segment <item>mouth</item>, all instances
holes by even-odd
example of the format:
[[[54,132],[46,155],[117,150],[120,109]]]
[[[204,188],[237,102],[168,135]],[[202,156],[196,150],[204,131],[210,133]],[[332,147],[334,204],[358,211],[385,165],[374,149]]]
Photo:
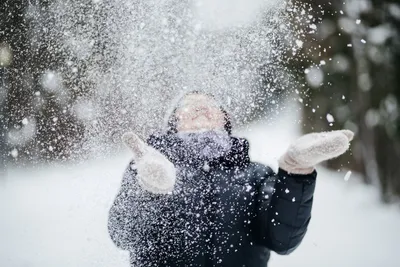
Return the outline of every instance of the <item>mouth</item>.
[[[199,115],[192,117],[191,121],[192,120],[193,121],[197,120],[205,118],[204,119],[210,120],[211,118],[205,114],[199,114]]]

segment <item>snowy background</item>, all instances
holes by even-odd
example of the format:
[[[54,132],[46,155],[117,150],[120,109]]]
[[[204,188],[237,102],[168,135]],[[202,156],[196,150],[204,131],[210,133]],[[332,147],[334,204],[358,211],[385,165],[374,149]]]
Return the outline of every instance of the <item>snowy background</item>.
[[[119,251],[112,243],[107,232],[107,214],[120,183],[122,174],[131,157],[128,152],[117,157],[99,161],[91,161],[76,165],[59,165],[40,170],[33,168],[10,170],[0,189],[1,202],[0,249],[1,266],[14,267],[48,267],[52,266],[69,267],[98,267],[105,266],[124,267],[129,266],[127,252]],[[365,186],[359,177],[352,175],[347,181],[345,169],[335,173],[319,167],[319,174],[315,197],[313,216],[309,231],[300,247],[290,256],[273,255],[270,266],[277,267],[289,266],[330,267],[374,267],[378,266],[397,267],[400,263],[398,257],[400,234],[399,228],[400,216],[398,205],[384,205],[380,203],[378,190],[370,186]],[[251,159],[276,167],[276,156],[283,152],[289,141],[299,134],[297,110],[289,109],[280,119],[268,123],[258,122],[239,132],[238,135],[248,137],[251,144]]]
[[[0,10],[0,267],[53,267],[128,266],[127,253],[116,249],[107,234],[107,213],[120,184],[122,173],[130,159],[130,154],[122,148],[118,137],[129,128],[143,137],[162,127],[164,115],[176,97],[189,90],[201,90],[215,94],[232,116],[237,134],[250,139],[252,159],[276,167],[276,160],[291,140],[306,132],[347,128],[354,131],[356,136],[348,153],[320,167],[312,221],[303,244],[289,257],[273,256],[270,266],[332,266],[351,267],[400,266],[400,211],[399,207],[400,185],[400,6],[397,0],[355,0],[337,1],[315,0],[192,0],[115,0],[1,0]]]

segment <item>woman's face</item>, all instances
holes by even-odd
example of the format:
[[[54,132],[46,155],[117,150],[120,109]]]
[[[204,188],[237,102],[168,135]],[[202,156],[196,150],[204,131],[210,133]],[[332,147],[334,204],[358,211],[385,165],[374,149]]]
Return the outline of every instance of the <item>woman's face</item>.
[[[177,128],[178,132],[190,131],[213,130],[224,130],[224,126],[225,122],[224,114],[221,110],[219,104],[212,98],[206,95],[198,94],[191,94],[184,97],[184,98],[180,103],[176,111],[177,123]]]

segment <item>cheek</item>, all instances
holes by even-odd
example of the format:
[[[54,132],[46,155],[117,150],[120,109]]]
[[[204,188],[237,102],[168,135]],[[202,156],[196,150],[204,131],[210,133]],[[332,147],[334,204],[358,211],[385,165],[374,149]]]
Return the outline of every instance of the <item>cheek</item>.
[[[222,113],[221,112],[219,109],[215,109],[211,111],[213,115],[212,118],[216,121],[220,122],[224,122],[224,114]]]
[[[176,112],[175,115],[175,117],[179,120],[183,118],[183,113],[181,112]]]
[[[186,118],[190,117],[191,111],[188,109],[183,109],[185,110],[180,110],[178,113],[177,111],[175,116],[180,120],[181,119],[188,119]]]
[[[223,128],[225,124],[225,120],[224,116],[220,116],[218,119],[218,125]]]

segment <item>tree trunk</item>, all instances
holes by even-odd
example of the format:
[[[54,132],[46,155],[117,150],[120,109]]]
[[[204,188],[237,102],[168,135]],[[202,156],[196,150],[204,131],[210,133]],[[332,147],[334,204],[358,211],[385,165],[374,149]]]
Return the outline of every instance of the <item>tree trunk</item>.
[[[6,101],[7,97],[8,86],[7,81],[7,71],[6,67],[0,67],[0,180],[6,177],[6,169],[8,152],[6,140],[7,136],[7,108],[6,110],[7,105]]]

